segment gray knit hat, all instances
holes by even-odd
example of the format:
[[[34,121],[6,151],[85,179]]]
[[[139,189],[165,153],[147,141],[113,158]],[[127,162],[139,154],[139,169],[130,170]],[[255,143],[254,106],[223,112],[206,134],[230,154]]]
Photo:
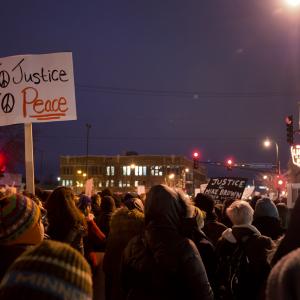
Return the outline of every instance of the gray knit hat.
[[[279,219],[279,214],[275,204],[274,205],[273,201],[268,198],[264,198],[257,201],[254,212],[254,219],[258,218],[259,217],[272,217],[278,219]]]

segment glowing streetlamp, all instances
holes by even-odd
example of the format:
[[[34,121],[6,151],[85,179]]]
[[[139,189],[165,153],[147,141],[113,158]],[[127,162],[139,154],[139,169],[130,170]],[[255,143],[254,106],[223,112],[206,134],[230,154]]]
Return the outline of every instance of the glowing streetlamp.
[[[270,138],[266,138],[263,143],[264,147],[268,148],[273,144],[275,145],[276,149],[276,173],[279,174],[280,174],[280,169],[279,152],[279,148],[278,143],[274,141],[269,139]]]
[[[172,174],[169,174],[168,178],[171,180],[175,178],[175,174],[174,173],[170,173]]]
[[[286,4],[292,7],[296,7],[300,5],[300,0],[285,0]]]
[[[78,175],[82,174],[82,171],[81,170],[77,170],[77,174],[80,174]]]

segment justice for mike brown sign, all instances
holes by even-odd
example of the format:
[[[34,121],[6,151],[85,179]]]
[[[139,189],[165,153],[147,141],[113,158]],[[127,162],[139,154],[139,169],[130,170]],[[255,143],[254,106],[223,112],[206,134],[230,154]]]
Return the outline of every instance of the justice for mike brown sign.
[[[247,180],[246,178],[242,178],[230,177],[232,178],[224,177],[219,177],[215,178],[211,178],[203,194],[207,194],[211,196],[216,200],[225,201],[223,200],[230,199],[241,199],[245,188],[246,186]]]

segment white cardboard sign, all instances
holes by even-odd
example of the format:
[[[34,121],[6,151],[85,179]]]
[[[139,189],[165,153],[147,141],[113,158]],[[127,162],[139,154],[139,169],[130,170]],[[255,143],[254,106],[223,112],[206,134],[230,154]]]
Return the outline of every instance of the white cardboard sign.
[[[76,107],[73,70],[72,53],[66,52],[64,53],[58,53],[34,55],[22,55],[0,58],[0,126],[21,123],[48,122],[58,121],[77,120],[76,111]]]

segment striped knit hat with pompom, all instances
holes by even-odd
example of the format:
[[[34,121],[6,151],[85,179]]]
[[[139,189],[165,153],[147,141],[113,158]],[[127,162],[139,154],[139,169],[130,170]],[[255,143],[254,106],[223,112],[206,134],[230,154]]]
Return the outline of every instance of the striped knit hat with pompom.
[[[13,194],[4,197],[0,199],[0,244],[8,244],[13,242],[16,240],[29,229],[38,222],[40,216],[40,212],[39,207],[35,204],[33,200],[23,195],[19,194]]]
[[[0,299],[11,300],[67,300],[92,300],[93,295],[92,288],[92,282],[91,271],[89,265],[83,256],[76,250],[64,243],[48,240],[46,240],[22,254],[12,265],[5,275],[0,286]]]

